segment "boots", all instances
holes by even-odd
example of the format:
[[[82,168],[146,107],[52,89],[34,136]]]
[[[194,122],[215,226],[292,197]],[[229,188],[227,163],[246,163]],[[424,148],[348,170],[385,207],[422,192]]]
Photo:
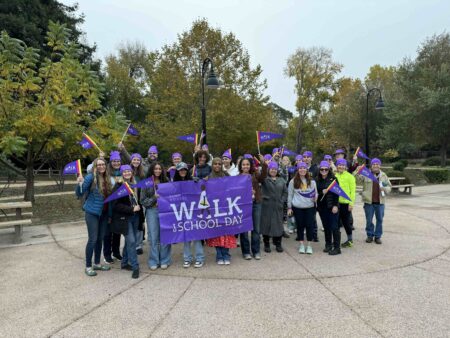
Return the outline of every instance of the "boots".
[[[265,235],[263,235],[264,249],[264,250],[266,253],[270,253],[271,252],[270,241],[270,237]]]
[[[273,240],[276,247],[276,251],[280,253],[284,251],[284,250],[281,245],[282,237],[274,237]]]
[[[332,233],[329,229],[325,228],[324,231],[325,239],[325,243],[326,241],[325,247],[323,251],[324,252],[326,253],[331,251],[332,250],[332,246],[331,242],[332,238]]]
[[[334,247],[330,252],[329,250],[329,255],[337,255],[341,254],[340,243],[341,238],[341,234],[339,228],[335,230],[333,230],[333,243]]]

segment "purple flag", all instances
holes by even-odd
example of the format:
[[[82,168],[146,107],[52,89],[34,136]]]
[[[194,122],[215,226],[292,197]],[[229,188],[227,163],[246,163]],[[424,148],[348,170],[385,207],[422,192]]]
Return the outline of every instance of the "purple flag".
[[[339,185],[336,180],[327,188],[327,190],[332,192],[339,196],[340,196],[350,201],[352,200],[348,197],[348,196]]]
[[[281,134],[272,133],[272,132],[257,131],[257,140],[259,144],[269,141],[273,139],[280,138],[282,138],[285,137]]]
[[[134,188],[148,188],[154,186],[154,184],[153,177],[150,177],[143,180],[141,180],[136,184],[131,186]]]
[[[298,194],[306,198],[315,198],[316,194],[315,195],[315,190],[311,190],[313,191],[307,193],[303,193],[299,191],[297,191]]]
[[[130,124],[128,128],[127,133],[134,136],[138,136],[139,134],[138,130],[131,124]]]
[[[366,159],[370,161],[371,160],[360,148],[359,146],[358,148],[355,155],[358,157]]]
[[[173,168],[169,170],[169,176],[171,181],[173,181],[176,171],[176,169],[173,169]]]
[[[191,143],[196,144],[198,143],[198,134],[196,133],[191,134],[182,136],[178,136],[177,139]]]
[[[370,169],[369,169],[364,165],[363,164],[357,172],[357,174],[361,175],[368,178],[373,181],[376,182],[378,182],[377,178],[374,176]]]
[[[282,155],[290,156],[294,156],[298,155],[294,152],[286,148],[282,148],[282,150],[280,150],[280,153],[284,154]]]
[[[85,149],[89,149],[93,147],[93,145],[83,136],[82,140],[78,143]]]
[[[160,224],[160,239],[163,244],[168,244],[195,240],[199,240],[242,233],[253,229],[252,214],[252,187],[250,175],[239,175],[237,176],[220,178],[207,180],[166,183],[158,185],[158,205]]]
[[[64,169],[63,170],[63,175],[76,174],[81,174],[81,167],[80,160],[76,160],[65,165]]]
[[[104,201],[104,203],[110,202],[110,201],[122,198],[123,197],[132,194],[133,192],[128,183],[124,182],[122,185],[107,198]]]

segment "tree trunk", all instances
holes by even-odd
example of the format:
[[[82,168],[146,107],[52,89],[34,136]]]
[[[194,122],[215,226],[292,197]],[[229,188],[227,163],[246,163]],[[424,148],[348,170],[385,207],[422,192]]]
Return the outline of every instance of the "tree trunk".
[[[444,141],[441,145],[441,151],[440,149],[441,155],[441,167],[445,167],[446,166],[447,154],[447,142]]]
[[[302,132],[303,122],[303,118],[302,113],[299,113],[299,117],[297,125],[296,136],[296,152],[300,154],[301,153],[302,141],[303,136]]]
[[[27,154],[26,169],[26,185],[24,195],[24,200],[26,201],[30,201],[34,203],[34,162],[32,154],[31,149],[29,149]]]

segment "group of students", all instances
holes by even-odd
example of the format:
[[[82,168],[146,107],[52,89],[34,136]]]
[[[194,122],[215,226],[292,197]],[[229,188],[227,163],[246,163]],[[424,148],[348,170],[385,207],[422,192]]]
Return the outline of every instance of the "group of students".
[[[143,254],[143,243],[146,223],[149,248],[148,267],[153,271],[159,268],[165,271],[172,263],[171,245],[160,243],[160,227],[158,209],[158,184],[167,182],[208,180],[227,176],[250,175],[252,182],[252,208],[253,230],[236,235],[229,235],[183,243],[183,268],[202,268],[205,260],[204,245],[216,248],[216,264],[228,266],[231,262],[230,249],[240,246],[244,260],[261,260],[260,242],[262,235],[265,252],[271,253],[271,240],[277,252],[283,252],[282,237],[289,237],[284,226],[286,221],[291,234],[296,231],[300,254],[313,254],[311,241],[318,241],[316,211],[320,216],[325,236],[325,246],[323,251],[331,255],[341,254],[341,243],[340,226],[344,227],[347,237],[342,247],[353,247],[352,229],[353,225],[352,211],[356,195],[356,180],[352,172],[358,168],[357,157],[351,163],[345,159],[345,152],[340,149],[335,152],[335,163],[329,154],[318,165],[312,163],[312,152],[308,151],[295,157],[295,164],[287,156],[283,156],[283,150],[275,147],[272,154],[254,156],[247,154],[240,156],[234,164],[230,151],[225,151],[221,157],[214,157],[209,153],[207,145],[194,147],[193,167],[184,162],[181,153],[172,153],[172,164],[167,169],[158,159],[158,150],[155,144],[151,146],[145,159],[138,153],[129,154],[121,142],[117,151],[111,151],[108,163],[103,155],[96,158],[88,168],[86,177],[79,176],[76,194],[83,202],[88,233],[85,275],[96,276],[98,271],[108,271],[115,259],[121,262],[121,269],[132,271],[132,278],[139,278],[138,255]],[[357,175],[363,186],[362,195],[366,220],[367,242],[381,244],[385,197],[391,187],[388,177],[380,170],[381,160],[374,158],[369,166],[379,182]],[[105,199],[126,182],[131,186],[148,177],[152,177],[155,185],[145,188],[134,188],[134,193],[106,203]],[[335,179],[349,197],[351,201],[326,190]],[[122,234],[125,238],[125,244],[121,254],[120,245]],[[104,265],[100,262],[103,247]],[[372,223],[375,214],[376,226]]]

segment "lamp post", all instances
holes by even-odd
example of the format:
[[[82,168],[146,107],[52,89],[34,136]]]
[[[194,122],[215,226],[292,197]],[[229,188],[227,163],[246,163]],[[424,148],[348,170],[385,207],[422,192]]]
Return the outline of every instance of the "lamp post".
[[[370,157],[369,144],[369,99],[370,95],[374,92],[378,92],[379,94],[379,99],[378,97],[375,107],[376,111],[377,110],[383,109],[385,107],[384,102],[382,98],[381,90],[380,89],[375,87],[375,88],[370,89],[367,93],[366,100],[366,109],[365,130],[365,151],[367,156]],[[366,160],[366,161],[368,165],[368,160]]]
[[[206,143],[206,119],[205,96],[205,76],[208,70],[208,66],[210,68],[206,82],[206,87],[212,89],[217,89],[219,86],[219,82],[216,76],[214,71],[214,67],[211,59],[206,57],[203,61],[201,72],[201,78],[202,100],[201,110],[202,116],[202,133],[204,133],[204,136],[202,140],[202,145]]]

